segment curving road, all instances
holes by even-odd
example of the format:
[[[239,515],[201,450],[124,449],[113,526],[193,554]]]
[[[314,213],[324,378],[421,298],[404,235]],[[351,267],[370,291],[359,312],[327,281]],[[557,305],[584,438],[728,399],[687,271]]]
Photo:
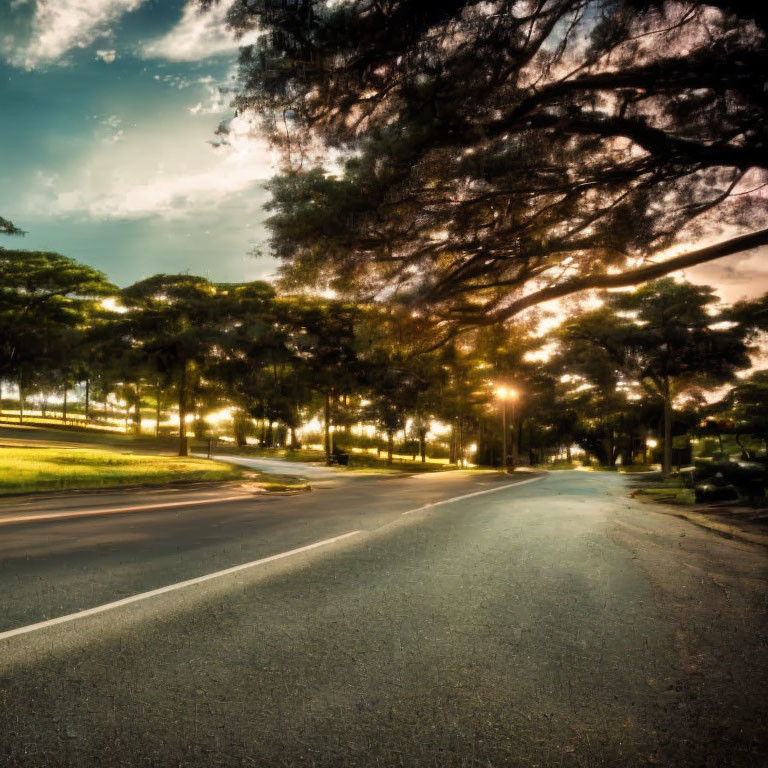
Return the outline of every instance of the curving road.
[[[655,513],[629,499],[624,477],[563,471],[538,478],[461,473],[332,481],[309,495],[270,499],[248,496],[237,489],[71,496],[0,511],[0,766],[21,766],[666,766],[768,766],[768,624],[768,557],[759,548],[718,537],[683,520]],[[138,595],[142,599],[12,636],[13,631]],[[89,510],[91,516],[12,521],[16,517]],[[216,577],[153,594],[147,593],[212,573]]]

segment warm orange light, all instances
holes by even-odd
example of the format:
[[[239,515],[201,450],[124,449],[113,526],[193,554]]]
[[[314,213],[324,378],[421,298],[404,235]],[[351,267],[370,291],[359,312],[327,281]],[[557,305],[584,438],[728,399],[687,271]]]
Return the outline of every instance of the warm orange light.
[[[495,393],[498,398],[502,400],[511,399],[517,398],[518,394],[516,390],[502,386],[501,386],[496,389]]]

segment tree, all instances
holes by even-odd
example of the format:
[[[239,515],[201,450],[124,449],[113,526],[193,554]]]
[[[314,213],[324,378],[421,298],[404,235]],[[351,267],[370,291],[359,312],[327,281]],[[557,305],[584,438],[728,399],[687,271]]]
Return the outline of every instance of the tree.
[[[19,236],[25,234],[25,232],[17,227],[10,221],[0,216],[0,234],[4,235],[8,235]]]
[[[732,380],[736,372],[751,365],[745,343],[746,328],[734,323],[717,324],[721,318],[712,310],[716,299],[713,288],[676,282],[669,277],[644,285],[634,292],[605,294],[604,307],[569,322],[564,331],[566,338],[596,349],[604,356],[603,369],[638,382],[663,405],[664,473],[671,472],[672,420],[675,400],[695,388],[712,388]]]
[[[749,331],[752,336],[768,332],[768,292],[761,297],[750,301],[744,301],[736,303],[727,314],[727,317],[733,321],[744,325]]]
[[[324,431],[324,449],[328,461],[332,452],[332,426],[340,397],[352,393],[357,387],[357,377],[361,349],[366,345],[366,340],[360,332],[363,325],[363,312],[356,305],[340,301],[309,298],[298,298],[292,301],[292,310],[295,326],[292,344],[297,363],[297,373],[302,376],[312,391],[322,399]]]
[[[404,297],[460,325],[500,322],[539,302],[587,289],[626,286],[660,277],[670,271],[768,243],[768,230],[762,225],[767,201],[760,193],[768,166],[768,125],[762,81],[753,74],[767,69],[766,12],[739,0],[695,0],[684,5],[665,0],[545,0],[541,2],[392,0],[387,3],[254,0],[234,5],[230,21],[239,30],[257,26],[265,33],[241,55],[242,86],[235,106],[258,113],[285,158],[285,172],[272,182],[272,246],[288,284],[324,284],[358,297]],[[332,174],[322,167],[332,151],[339,169]],[[689,241],[719,239],[715,244],[689,248]],[[672,247],[684,252],[668,258]]]
[[[405,428],[407,416],[415,413],[419,405],[419,398],[427,389],[428,381],[416,371],[402,353],[392,349],[383,349],[379,347],[365,361],[363,380],[366,385],[366,392],[369,403],[366,410],[367,415],[383,430],[387,437],[387,461],[390,465],[393,460],[394,436],[400,430]]]
[[[291,444],[295,443],[295,431],[299,424],[299,403],[306,399],[308,384],[299,373],[299,364],[294,352],[292,339],[297,330],[292,301],[275,300],[274,289],[266,283],[251,283],[232,292],[232,315],[238,319],[226,337],[226,355],[214,373],[226,386],[227,391],[248,417],[266,420],[269,425],[262,437],[268,448],[273,445],[272,422],[276,420],[284,422],[292,432]],[[245,442],[244,421],[238,418],[236,422],[236,437],[239,443]]]
[[[15,380],[19,389],[20,420],[23,416],[25,394],[36,380],[55,371],[69,371],[80,362],[75,351],[80,348],[77,342],[99,302],[116,290],[99,271],[54,252],[0,250],[0,375]]]
[[[129,310],[116,321],[114,329],[128,349],[132,350],[170,384],[176,391],[179,421],[179,456],[188,456],[187,419],[190,409],[194,382],[217,353],[229,320],[226,301],[228,287],[215,285],[204,278],[188,275],[171,275],[159,274],[136,283],[122,291],[120,301]]]
[[[768,475],[768,371],[760,370],[738,383],[729,395],[734,423],[734,430],[738,438],[738,434],[751,434],[763,442],[766,453],[766,471]]]

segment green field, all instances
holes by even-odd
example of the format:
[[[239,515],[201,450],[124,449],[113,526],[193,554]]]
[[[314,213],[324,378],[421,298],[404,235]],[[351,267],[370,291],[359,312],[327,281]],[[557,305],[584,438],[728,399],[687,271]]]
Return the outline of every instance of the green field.
[[[242,470],[233,466],[203,459],[133,454],[92,448],[46,447],[31,443],[27,445],[0,446],[0,495],[29,492],[68,489],[84,489],[133,485],[223,481],[242,478]]]

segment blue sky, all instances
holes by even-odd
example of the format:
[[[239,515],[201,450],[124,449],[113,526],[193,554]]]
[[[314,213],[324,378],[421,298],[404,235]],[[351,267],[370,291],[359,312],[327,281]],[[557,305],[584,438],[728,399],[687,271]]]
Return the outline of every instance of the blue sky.
[[[270,275],[276,266],[269,258],[256,259],[248,253],[265,239],[263,182],[273,174],[270,152],[258,137],[253,122],[241,117],[231,121],[223,144],[216,146],[215,127],[234,116],[228,105],[238,46],[223,24],[226,2],[210,14],[200,14],[192,0],[0,0],[0,159],[3,183],[0,187],[0,214],[29,232],[23,240],[0,237],[0,246],[55,250],[102,269],[116,282],[123,285],[156,272],[192,272],[220,280],[244,280]]]

